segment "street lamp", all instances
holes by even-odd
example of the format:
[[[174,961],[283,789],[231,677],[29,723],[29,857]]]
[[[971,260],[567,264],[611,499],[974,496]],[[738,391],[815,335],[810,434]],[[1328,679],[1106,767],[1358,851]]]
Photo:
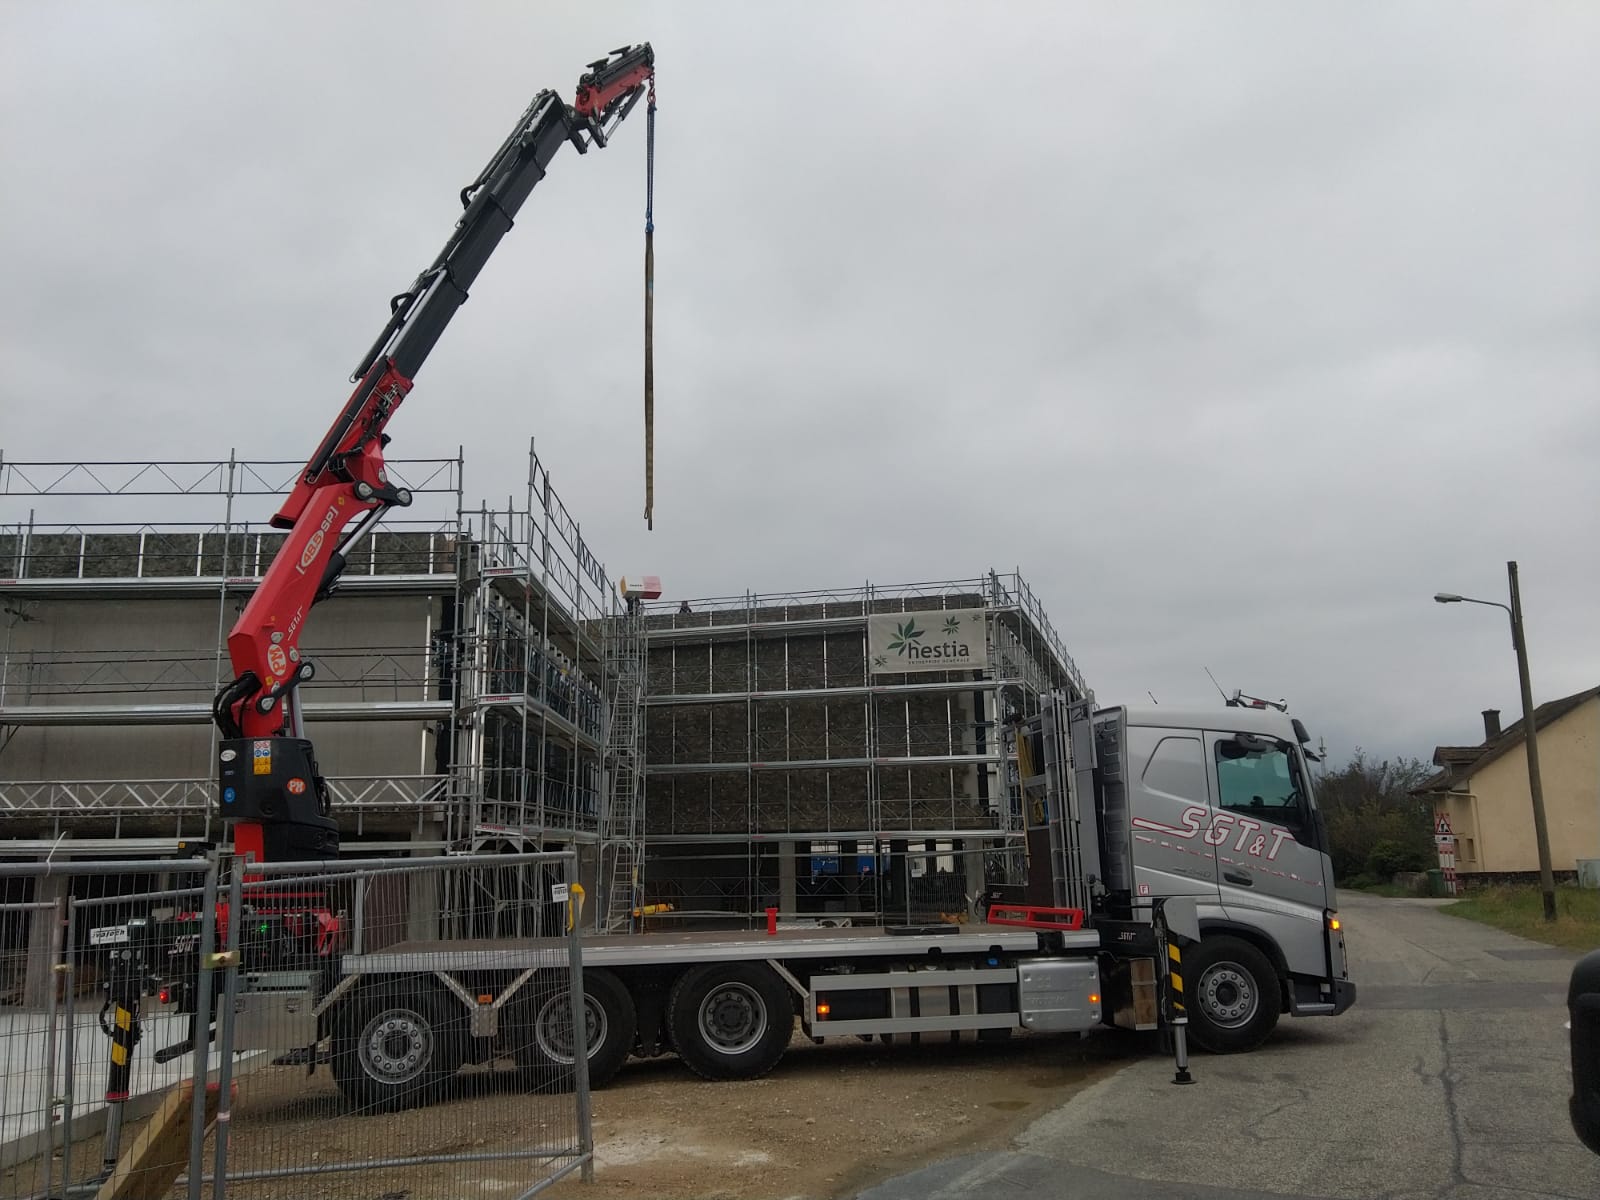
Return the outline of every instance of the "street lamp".
[[[1556,913],[1553,873],[1542,789],[1535,723],[1516,561],[1508,561],[1510,605],[1470,598],[1451,593],[1436,593],[1434,600],[1443,604],[1462,602],[1498,607],[1507,612],[1510,620],[1514,649],[1517,654],[1528,773],[1540,870],[1540,877],[1545,921],[1555,921]]]

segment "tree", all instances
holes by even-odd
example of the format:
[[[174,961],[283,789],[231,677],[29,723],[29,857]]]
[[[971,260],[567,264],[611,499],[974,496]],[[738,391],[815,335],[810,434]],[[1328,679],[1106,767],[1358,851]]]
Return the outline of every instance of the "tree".
[[[1350,761],[1338,770],[1324,769],[1315,780],[1317,799],[1325,820],[1336,879],[1343,881],[1365,872],[1386,877],[1398,869],[1421,869],[1433,862],[1432,805],[1428,800],[1409,793],[1433,773],[1432,766],[1417,758],[1373,761],[1358,747]]]

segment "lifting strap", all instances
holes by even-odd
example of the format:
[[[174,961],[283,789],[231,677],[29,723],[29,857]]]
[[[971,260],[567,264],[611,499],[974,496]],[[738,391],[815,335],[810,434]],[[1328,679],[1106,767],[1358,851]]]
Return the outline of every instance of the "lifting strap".
[[[653,364],[653,187],[656,107],[655,81],[652,73],[649,88],[647,110],[647,198],[645,230],[644,382],[645,482],[645,503],[644,514],[648,529],[653,529],[653,425],[654,419]]]

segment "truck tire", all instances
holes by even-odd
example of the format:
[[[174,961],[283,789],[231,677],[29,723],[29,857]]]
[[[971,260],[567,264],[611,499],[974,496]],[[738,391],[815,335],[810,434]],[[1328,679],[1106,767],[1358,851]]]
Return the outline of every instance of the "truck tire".
[[[795,1010],[786,984],[763,963],[710,963],[684,971],[673,987],[668,1006],[668,1026],[680,1057],[696,1074],[711,1080],[760,1078],[770,1072],[780,1060],[793,1034]]]
[[[438,1098],[461,1065],[466,1054],[467,1016],[461,1006],[426,979],[385,983],[357,991],[335,1023],[332,1062],[334,1077],[341,1092],[360,1112],[383,1113],[424,1105]]]
[[[564,981],[553,981],[535,986],[531,1002],[519,1006],[513,1054],[532,1091],[569,1091],[575,1084],[573,1034],[570,997]],[[634,1002],[626,987],[609,970],[584,970],[588,1070],[591,1089],[601,1087],[616,1074],[632,1051],[636,1035],[637,1017]]]
[[[1278,974],[1264,953],[1249,943],[1233,936],[1205,936],[1198,947],[1182,954],[1182,973],[1190,1035],[1198,1047],[1213,1053],[1243,1052],[1258,1047],[1276,1026],[1281,1010],[1281,988]]]

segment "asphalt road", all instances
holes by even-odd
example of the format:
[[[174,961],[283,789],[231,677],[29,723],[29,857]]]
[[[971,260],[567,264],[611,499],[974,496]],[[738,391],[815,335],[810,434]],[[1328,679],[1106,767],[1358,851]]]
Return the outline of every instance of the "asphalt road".
[[[1247,1055],[1194,1057],[1195,1087],[1174,1087],[1170,1059],[1144,1058],[1089,1088],[1027,1129],[1011,1150],[951,1159],[869,1189],[859,1200],[1050,1200],[1268,1200],[1520,1200],[1600,1197],[1600,1161],[1572,1135],[1565,1106],[1571,1089],[1565,1006],[1566,983],[1576,956],[1434,911],[1427,901],[1385,900],[1347,893],[1340,898],[1359,1002],[1339,1019],[1285,1019],[1267,1045]]]

